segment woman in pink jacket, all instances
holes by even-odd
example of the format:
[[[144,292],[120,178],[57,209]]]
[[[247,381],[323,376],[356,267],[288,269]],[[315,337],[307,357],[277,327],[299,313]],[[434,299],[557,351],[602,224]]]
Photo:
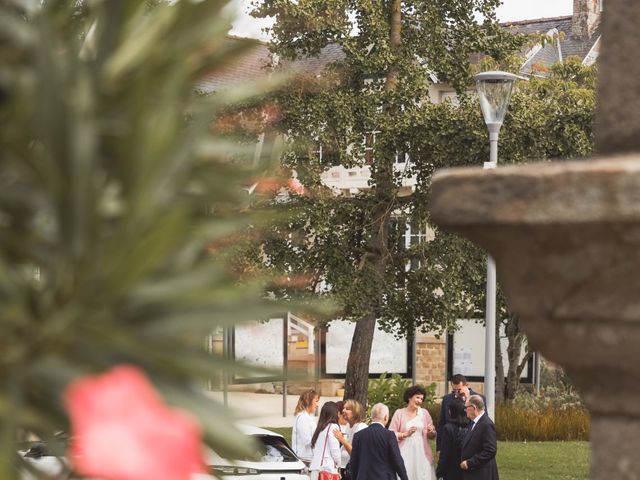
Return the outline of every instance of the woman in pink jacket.
[[[428,411],[421,406],[426,394],[425,390],[420,386],[408,387],[403,396],[408,407],[397,410],[394,414],[389,429],[395,432],[398,440],[401,454],[404,460],[409,480],[430,480],[435,479],[433,464],[433,455],[428,440],[436,437],[436,433],[432,419]]]

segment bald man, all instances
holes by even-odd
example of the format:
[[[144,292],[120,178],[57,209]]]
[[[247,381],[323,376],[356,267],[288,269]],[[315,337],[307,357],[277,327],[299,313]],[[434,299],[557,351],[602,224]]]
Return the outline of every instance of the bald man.
[[[374,405],[371,412],[372,422],[369,427],[358,432],[353,437],[351,458],[349,463],[352,480],[396,480],[398,475],[401,480],[408,480],[406,469],[399,448],[395,433],[386,428],[389,418],[389,408],[381,403]]]

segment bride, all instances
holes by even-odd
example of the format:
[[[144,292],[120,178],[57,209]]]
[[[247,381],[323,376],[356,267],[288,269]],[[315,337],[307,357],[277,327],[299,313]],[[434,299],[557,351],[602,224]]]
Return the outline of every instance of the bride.
[[[404,393],[403,397],[407,404],[406,408],[398,409],[394,414],[389,429],[395,432],[399,443],[400,451],[404,461],[409,480],[430,480],[435,479],[433,464],[433,455],[428,440],[434,438],[436,434],[432,419],[428,411],[421,406],[426,394],[425,390],[420,386],[416,385],[408,388]]]

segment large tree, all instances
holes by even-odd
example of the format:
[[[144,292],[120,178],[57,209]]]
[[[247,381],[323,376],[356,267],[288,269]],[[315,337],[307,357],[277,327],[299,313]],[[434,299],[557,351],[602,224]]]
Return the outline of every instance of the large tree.
[[[463,242],[442,236],[424,243],[427,220],[425,201],[430,173],[441,164],[427,159],[418,162],[416,157],[422,155],[415,141],[425,130],[447,135],[438,127],[438,118],[420,124],[431,109],[427,91],[435,79],[448,82],[461,92],[469,85],[471,70],[469,60],[474,53],[485,53],[499,59],[518,45],[518,39],[498,27],[494,12],[500,0],[434,0],[417,2],[352,0],[266,0],[256,7],[256,16],[275,16],[272,34],[274,51],[286,60],[317,55],[324,49],[339,53],[339,60],[325,69],[321,75],[302,75],[277,99],[282,113],[280,127],[293,146],[284,162],[294,170],[311,195],[300,199],[299,216],[273,235],[272,242],[264,247],[273,265],[284,258],[287,271],[304,273],[312,279],[310,290],[331,295],[341,306],[341,317],[357,321],[348,360],[345,395],[365,403],[371,347],[376,321],[400,334],[413,334],[416,326],[426,329],[442,328],[468,312],[471,304],[460,289],[453,288],[467,273],[457,253],[465,249]],[[369,165],[371,176],[368,188],[354,195],[336,197],[323,186],[319,175],[336,162],[346,166]],[[414,226],[416,246],[407,249],[401,239],[407,223]],[[420,178],[415,191],[405,195],[401,185],[413,174]],[[408,153],[413,163],[398,170],[396,159]],[[406,268],[413,258],[416,269]]]

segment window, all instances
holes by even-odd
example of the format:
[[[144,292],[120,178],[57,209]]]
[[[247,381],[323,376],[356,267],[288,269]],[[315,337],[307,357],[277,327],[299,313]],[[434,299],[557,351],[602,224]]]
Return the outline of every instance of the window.
[[[406,146],[403,146],[397,151],[395,159],[395,163],[400,164],[408,163],[409,161],[409,155],[408,151],[409,151],[408,145],[404,145]]]
[[[322,164],[323,162],[323,149],[322,144],[318,144],[318,145],[317,149],[313,151],[314,154],[317,158],[319,163]]]
[[[411,221],[404,223],[405,227],[403,231],[400,234],[400,247],[406,249],[416,246],[433,239],[433,231],[426,226],[414,220]],[[413,257],[407,265],[407,271],[419,269],[422,263],[420,259]],[[398,218],[395,229],[399,231],[402,219]]]
[[[410,247],[420,244],[429,240],[430,238],[428,234],[429,233],[426,227],[418,222],[412,221],[407,227],[408,241]],[[410,270],[415,270],[420,268],[422,261],[418,258],[412,258],[410,261]]]
[[[298,460],[294,453],[290,449],[286,442],[283,438],[269,435],[261,435],[259,436],[255,436],[259,441],[259,450],[257,453],[261,462],[297,462]]]
[[[455,91],[446,91],[440,93],[440,102],[443,103],[448,100],[452,105],[457,106],[459,106],[459,100],[457,95]]]
[[[249,455],[245,455],[238,458],[232,460],[267,462],[297,462],[298,460],[287,444],[286,440],[280,437],[271,435],[251,435],[256,444],[256,451]]]
[[[365,133],[364,142],[364,146],[365,164],[372,164],[375,159],[375,153],[376,135],[382,132],[373,130]],[[408,146],[405,146],[397,151],[394,159],[394,163],[403,164],[409,161]]]
[[[372,164],[375,158],[375,147],[376,135],[382,132],[373,130],[365,133],[364,144],[364,149],[365,163]]]
[[[326,148],[322,143],[318,143],[316,149],[312,151],[313,158],[317,159],[319,164],[324,165],[336,166],[340,164],[339,154],[337,156],[334,149],[332,152],[331,148]]]

